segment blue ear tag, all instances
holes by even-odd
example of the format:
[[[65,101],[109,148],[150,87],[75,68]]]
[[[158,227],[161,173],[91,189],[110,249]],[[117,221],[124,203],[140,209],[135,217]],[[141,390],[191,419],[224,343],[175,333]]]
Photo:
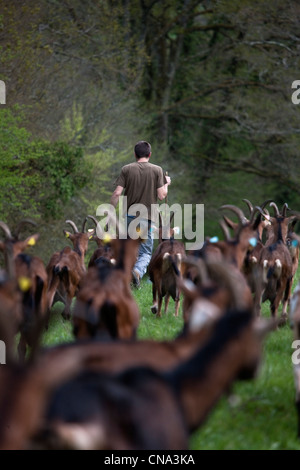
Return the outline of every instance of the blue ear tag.
[[[211,243],[215,243],[219,241],[219,240],[218,236],[215,236],[209,239],[210,244]]]
[[[253,247],[255,247],[257,244],[257,239],[254,237],[253,237],[249,239],[249,244]]]
[[[298,242],[297,240],[292,240],[292,244],[291,242],[292,246],[297,247],[299,243]]]

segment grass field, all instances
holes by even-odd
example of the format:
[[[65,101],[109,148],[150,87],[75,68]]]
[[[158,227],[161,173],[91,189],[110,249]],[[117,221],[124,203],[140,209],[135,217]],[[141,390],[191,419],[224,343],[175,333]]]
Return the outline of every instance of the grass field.
[[[263,358],[260,372],[255,380],[234,383],[231,399],[223,397],[212,412],[203,426],[192,435],[190,442],[190,450],[205,449],[218,450],[229,449],[233,450],[254,449],[260,450],[289,449],[300,450],[300,442],[296,437],[296,410],[294,404],[294,383],[291,356],[293,351],[291,347],[293,338],[288,324],[278,330],[271,333],[265,341]],[[151,284],[145,277],[140,290],[134,290],[134,294],[140,309],[141,317],[138,333],[138,338],[167,339],[173,339],[181,329],[183,324],[181,312],[178,318],[174,317],[174,303],[171,299],[168,314],[159,318],[151,313],[150,308],[152,301]],[[44,345],[51,345],[72,340],[71,324],[63,320],[60,314],[63,308],[63,304],[57,303],[52,310],[52,316],[49,330],[44,334],[43,341]],[[269,317],[269,305],[267,301],[263,306],[263,316]],[[296,277],[294,285],[299,281]]]

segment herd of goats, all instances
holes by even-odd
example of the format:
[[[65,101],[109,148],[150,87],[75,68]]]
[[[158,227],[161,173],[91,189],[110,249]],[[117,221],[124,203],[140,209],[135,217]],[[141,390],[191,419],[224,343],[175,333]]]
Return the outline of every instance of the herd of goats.
[[[179,315],[179,303],[182,296],[183,329],[177,337],[169,341],[141,340],[136,337],[141,314],[132,291],[132,272],[141,239],[110,238],[108,232],[99,238],[98,221],[92,216],[86,216],[81,232],[73,221],[67,220],[73,231],[63,231],[72,244],[54,253],[46,266],[39,257],[26,254],[26,248],[37,244],[39,234],[33,234],[24,239],[20,234],[34,222],[24,219],[13,233],[5,222],[0,222],[2,233],[0,249],[3,253],[4,267],[0,272],[0,340],[6,344],[6,364],[0,367],[0,449],[95,449],[118,450],[188,450],[190,434],[200,427],[221,396],[227,393],[234,381],[254,379],[261,359],[265,335],[289,321],[293,329],[295,339],[300,339],[300,286],[291,291],[298,266],[300,237],[294,232],[300,213],[291,211],[285,203],[281,210],[271,199],[254,208],[249,200],[243,199],[247,206],[247,217],[241,208],[231,205],[222,206],[221,228],[224,235],[223,239],[207,237],[202,248],[186,251],[182,241],[174,237],[171,219],[167,228],[160,225],[159,241],[148,268],[153,292],[153,305],[149,307],[158,318],[167,313],[170,296],[175,302],[175,315]],[[72,322],[74,341],[51,347],[42,347],[42,334],[49,326],[52,306],[57,300],[64,303],[63,318]],[[296,388],[296,404],[300,413],[300,366],[294,365]],[[96,242],[97,246],[86,268],[85,257],[90,240]],[[270,318],[261,317],[261,304],[270,300]],[[88,221],[94,226],[87,230]]]

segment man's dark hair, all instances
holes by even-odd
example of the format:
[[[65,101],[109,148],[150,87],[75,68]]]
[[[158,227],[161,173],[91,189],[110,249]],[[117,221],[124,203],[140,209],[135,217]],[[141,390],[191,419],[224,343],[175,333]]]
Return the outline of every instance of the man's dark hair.
[[[144,157],[148,158],[151,152],[151,146],[148,142],[144,141],[140,141],[135,145],[134,150],[135,154],[138,160],[139,159]]]

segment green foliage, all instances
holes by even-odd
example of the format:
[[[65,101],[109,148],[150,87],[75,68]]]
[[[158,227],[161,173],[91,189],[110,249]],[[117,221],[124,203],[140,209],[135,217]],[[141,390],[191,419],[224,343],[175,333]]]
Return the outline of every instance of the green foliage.
[[[39,186],[39,200],[41,209],[45,217],[49,216],[56,217],[63,215],[64,211],[64,204],[68,201],[87,183],[90,173],[90,169],[83,157],[83,153],[81,147],[72,147],[68,144],[61,142],[50,143],[46,142],[39,142],[32,144],[33,152],[33,157],[31,161],[31,168],[37,169],[40,175]]]
[[[57,142],[51,143],[44,140],[32,139],[31,134],[22,125],[25,113],[17,107],[13,110],[6,108],[0,108],[0,139],[1,143],[0,152],[0,171],[1,175],[0,184],[0,211],[2,220],[9,220],[26,216],[38,218],[57,217],[63,213],[63,205],[86,183],[89,173],[89,167],[84,160],[82,149],[78,147],[73,147],[63,142]]]

